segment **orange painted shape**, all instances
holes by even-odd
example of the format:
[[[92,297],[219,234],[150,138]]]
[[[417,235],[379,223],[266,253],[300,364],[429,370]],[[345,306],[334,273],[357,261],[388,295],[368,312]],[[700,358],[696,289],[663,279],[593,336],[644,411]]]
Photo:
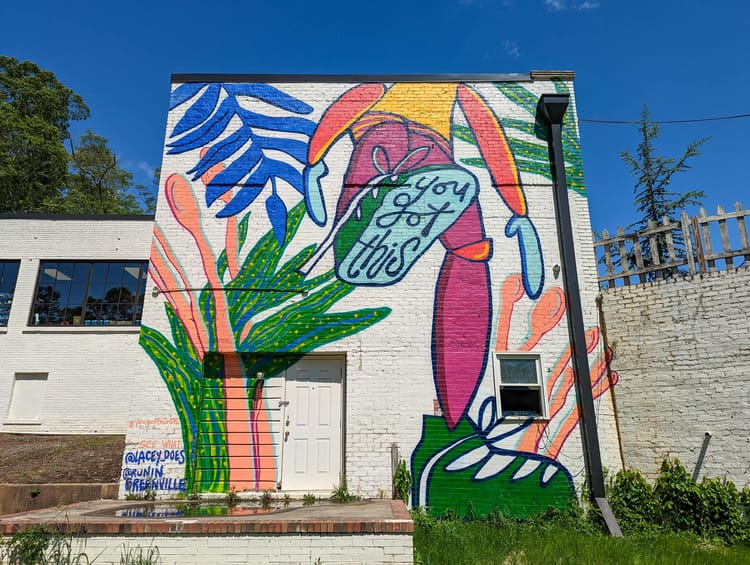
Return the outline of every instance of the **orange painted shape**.
[[[498,192],[507,205],[516,215],[523,216],[527,214],[526,200],[520,184],[519,178],[513,155],[504,132],[494,113],[480,95],[475,91],[464,85],[458,85],[458,98],[462,109],[475,135],[479,149]]]
[[[508,277],[504,282],[501,291],[501,310],[498,318],[497,333],[497,339],[495,347],[495,351],[507,351],[510,331],[510,323],[515,303],[523,297],[525,293],[521,274],[515,274]]]
[[[531,335],[525,344],[521,347],[521,351],[531,351],[545,334],[557,326],[563,317],[566,308],[564,291],[559,287],[551,287],[537,300],[532,309],[531,316]]]
[[[484,261],[489,258],[492,250],[491,240],[482,240],[482,241],[466,245],[450,251],[455,255],[471,261]]]
[[[224,389],[225,405],[229,414],[231,409],[232,418],[226,421],[227,439],[227,453],[229,461],[229,484],[234,484],[254,481],[254,470],[239,463],[252,455],[252,437],[246,389],[244,385],[244,372],[240,355],[235,353],[223,355],[225,383]]]
[[[384,85],[376,83],[367,83],[356,86],[345,93],[328,108],[319,123],[308,147],[308,163],[312,165],[316,163],[321,159],[332,144],[363,114],[385,93]]]

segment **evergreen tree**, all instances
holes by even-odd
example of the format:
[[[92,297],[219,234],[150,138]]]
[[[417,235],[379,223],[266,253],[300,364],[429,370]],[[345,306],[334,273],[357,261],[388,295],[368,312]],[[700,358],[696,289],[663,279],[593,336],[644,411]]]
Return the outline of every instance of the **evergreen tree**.
[[[648,107],[644,104],[638,126],[641,140],[634,155],[625,149],[620,155],[623,161],[630,166],[631,173],[636,179],[634,189],[635,198],[634,202],[640,218],[628,227],[628,231],[640,231],[648,229],[650,222],[661,224],[666,216],[669,222],[676,222],[682,210],[691,205],[701,205],[700,199],[705,196],[704,191],[696,190],[681,192],[670,190],[670,184],[674,175],[689,169],[688,160],[699,155],[701,146],[708,138],[690,142],[679,159],[659,156],[655,142],[660,134],[660,126],[652,120]],[[659,263],[664,263],[670,261],[665,237],[661,234],[656,238]],[[685,259],[684,243],[681,230],[674,230],[673,238],[677,260]],[[640,246],[645,266],[655,265],[648,240],[644,240]],[[635,268],[635,256],[631,253],[627,259],[631,268]]]

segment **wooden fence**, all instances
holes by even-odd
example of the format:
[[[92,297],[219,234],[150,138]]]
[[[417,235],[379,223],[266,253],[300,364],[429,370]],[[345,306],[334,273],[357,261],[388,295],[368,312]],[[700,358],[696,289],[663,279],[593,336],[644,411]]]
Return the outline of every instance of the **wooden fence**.
[[[640,232],[624,233],[621,227],[617,229],[617,235],[611,236],[605,229],[599,239],[595,238],[594,247],[600,267],[598,280],[602,288],[618,287],[618,281],[625,285],[644,283],[648,281],[700,275],[718,270],[734,268],[744,263],[750,265],[750,247],[745,219],[750,213],[737,201],[733,211],[727,212],[718,205],[716,215],[708,216],[702,207],[698,216],[689,217],[684,211],[678,221],[670,221],[666,216],[660,225],[650,221],[647,229]],[[719,239],[721,244],[720,250],[714,251],[715,244]]]

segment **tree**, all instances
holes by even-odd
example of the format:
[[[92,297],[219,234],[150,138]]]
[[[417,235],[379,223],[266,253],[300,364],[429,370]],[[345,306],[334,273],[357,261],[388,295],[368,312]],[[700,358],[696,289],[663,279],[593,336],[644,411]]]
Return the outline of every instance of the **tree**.
[[[31,61],[20,62],[12,57],[0,56],[0,212],[23,213],[44,211],[44,200],[54,195],[63,184],[67,175],[68,156],[63,142],[68,137],[70,121],[86,119],[89,115],[89,111],[82,98],[57,80],[53,73],[41,69]]]
[[[133,174],[120,167],[117,156],[108,146],[106,138],[99,136],[89,130],[76,141],[73,137],[69,135],[70,153],[70,168],[65,188],[46,200],[45,204],[48,211],[56,213],[95,214],[125,214],[140,213],[142,210],[137,201],[136,194],[141,187],[133,184]]]
[[[652,120],[648,107],[644,104],[638,126],[641,137],[635,156],[626,150],[620,153],[622,160],[630,166],[631,173],[636,179],[634,190],[636,209],[640,215],[639,219],[628,227],[628,230],[642,231],[648,228],[650,222],[661,223],[665,217],[671,222],[675,222],[680,212],[690,205],[701,205],[700,199],[705,196],[704,191],[692,190],[683,193],[669,190],[670,183],[674,175],[689,169],[688,160],[699,155],[701,146],[708,138],[690,142],[679,159],[661,157],[657,152],[655,141],[660,136],[660,126]],[[665,238],[661,233],[657,238],[657,252],[660,263],[669,262],[669,256]],[[672,234],[678,260],[685,257],[684,244],[681,231],[676,229]],[[641,249],[645,265],[649,266],[655,264],[648,241],[643,241]],[[627,258],[631,266],[636,266],[632,254]]]

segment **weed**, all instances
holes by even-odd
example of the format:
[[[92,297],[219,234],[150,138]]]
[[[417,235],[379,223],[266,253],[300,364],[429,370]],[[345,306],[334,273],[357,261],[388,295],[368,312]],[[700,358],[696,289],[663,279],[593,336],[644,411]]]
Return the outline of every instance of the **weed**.
[[[126,500],[137,500],[154,501],[156,498],[156,491],[151,489],[152,488],[148,487],[141,493],[131,491],[126,494]]]
[[[308,493],[303,495],[303,506],[311,506],[315,504],[317,499],[316,498],[314,494]]]
[[[260,497],[260,504],[263,509],[267,509],[271,508],[273,501],[272,494],[270,490],[265,490]]]
[[[361,500],[360,496],[349,492],[347,484],[346,479],[342,477],[340,484],[338,486],[334,486],[330,500],[336,503],[347,503],[355,501]]]
[[[161,559],[158,547],[150,545],[145,548],[138,546],[134,547],[135,548],[124,546],[120,559],[120,565],[158,565],[161,563]]]
[[[406,504],[408,504],[412,482],[411,474],[407,466],[405,461],[401,459],[396,469],[393,482],[394,482],[394,499],[400,499]]]
[[[286,493],[283,498],[283,503],[284,507],[288,507],[290,505],[291,501],[292,500],[290,495],[287,493]]]
[[[225,499],[225,503],[228,508],[233,508],[237,506],[240,502],[240,498],[235,489],[231,489],[226,495]]]
[[[50,529],[44,525],[35,525],[13,535],[9,540],[0,546],[0,562],[6,562],[10,565],[87,565],[93,562],[84,551],[75,553],[74,547],[79,538],[73,533],[63,533],[58,529]]]

